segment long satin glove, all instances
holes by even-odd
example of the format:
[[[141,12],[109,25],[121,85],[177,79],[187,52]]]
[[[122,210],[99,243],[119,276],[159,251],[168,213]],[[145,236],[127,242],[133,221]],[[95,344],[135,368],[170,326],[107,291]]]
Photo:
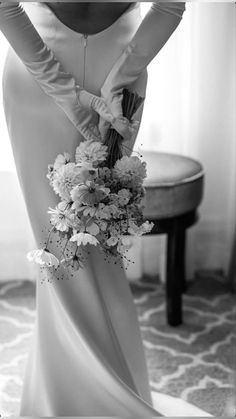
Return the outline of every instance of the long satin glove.
[[[97,126],[91,123],[93,111],[95,111],[105,120],[110,123],[115,120],[112,115],[103,99],[96,96],[79,87],[72,75],[66,72],[51,50],[47,46],[44,42],[19,3],[0,3],[0,29],[3,33],[8,41],[28,70],[34,77],[46,94],[52,97],[55,102],[63,110],[74,125],[83,136],[86,139],[100,140],[100,134]]]
[[[105,81],[101,89],[101,95],[106,101],[113,115],[119,120],[122,115],[122,109],[121,105],[122,99],[122,90],[124,87],[128,88],[132,83],[136,81],[139,76],[165,44],[180,23],[183,14],[185,10],[185,2],[175,3],[153,2],[149,10],[142,21],[132,39],[126,47],[112,68]],[[101,117],[99,123],[99,129],[103,139],[110,125]],[[132,130],[129,131],[128,125],[127,130],[123,133],[126,140],[130,134],[130,139],[133,134]]]

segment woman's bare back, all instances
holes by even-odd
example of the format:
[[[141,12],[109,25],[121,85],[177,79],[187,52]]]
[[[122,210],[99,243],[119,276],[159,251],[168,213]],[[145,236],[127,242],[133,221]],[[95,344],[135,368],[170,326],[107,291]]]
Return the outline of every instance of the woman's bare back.
[[[99,32],[107,28],[111,25],[129,8],[132,3],[120,2],[104,2],[100,3],[92,2],[68,3],[55,2],[45,3],[54,13],[60,21],[71,29],[79,33],[94,34]]]

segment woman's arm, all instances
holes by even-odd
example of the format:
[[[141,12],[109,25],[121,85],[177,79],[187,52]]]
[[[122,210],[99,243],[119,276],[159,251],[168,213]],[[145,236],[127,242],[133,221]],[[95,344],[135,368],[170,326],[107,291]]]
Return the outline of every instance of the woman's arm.
[[[101,89],[101,94],[106,100],[115,117],[118,117],[122,112],[121,108],[122,94],[122,89],[132,84],[151,61],[158,53],[165,44],[180,23],[183,14],[185,10],[185,2],[175,3],[153,2],[151,7],[139,26],[134,36],[112,68]]]
[[[33,25],[22,7],[17,3],[0,3],[0,29],[3,33],[12,47],[23,62],[28,70],[35,78],[45,93],[52,97],[59,107],[60,106],[74,125],[82,134],[87,139],[98,139],[99,134],[95,127],[88,128],[91,118],[91,109],[93,109],[101,115],[107,121],[111,122],[113,118],[106,105],[104,100],[81,89],[76,84],[76,82],[72,75],[66,72],[51,50],[46,45]]]

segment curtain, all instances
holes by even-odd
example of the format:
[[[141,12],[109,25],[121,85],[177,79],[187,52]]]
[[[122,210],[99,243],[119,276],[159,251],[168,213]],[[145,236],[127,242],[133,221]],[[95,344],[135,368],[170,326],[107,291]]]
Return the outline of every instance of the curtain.
[[[149,77],[147,95],[143,118],[138,140],[141,150],[145,149],[178,153],[198,159],[203,165],[206,173],[204,198],[200,210],[200,220],[197,225],[188,230],[187,241],[187,279],[193,278],[195,271],[201,269],[221,270],[226,274],[231,253],[235,220],[235,195],[236,189],[235,162],[236,158],[235,113],[235,4],[231,3],[194,3],[188,2],[182,22],[167,43],[149,66]],[[136,242],[135,254],[139,254],[138,263],[131,267],[131,274],[134,278],[144,273],[155,275],[158,271],[163,280],[165,276],[165,238],[159,236],[145,237]]]
[[[198,159],[203,165],[206,172],[204,198],[200,209],[200,220],[196,225],[189,229],[187,237],[187,279],[193,278],[196,270],[203,269],[219,269],[226,273],[229,265],[234,238],[235,218],[236,164],[235,109],[235,3],[195,3],[187,2],[184,16],[179,26],[165,45],[148,67],[148,86],[142,122],[135,148],[140,151],[147,150],[174,152]],[[1,104],[0,105],[1,152],[0,163],[0,181],[2,196],[0,211],[0,279],[34,278],[34,270],[25,257],[26,252],[35,246],[27,215],[16,175]],[[144,274],[158,275],[165,281],[165,256],[166,238],[161,236],[133,238],[133,245],[129,255],[136,263],[129,266],[127,273],[131,280],[139,278]],[[4,52],[7,47],[4,39],[0,36],[0,49]],[[147,11],[151,3],[141,3],[143,16]],[[0,55],[0,74],[3,67],[4,53]]]

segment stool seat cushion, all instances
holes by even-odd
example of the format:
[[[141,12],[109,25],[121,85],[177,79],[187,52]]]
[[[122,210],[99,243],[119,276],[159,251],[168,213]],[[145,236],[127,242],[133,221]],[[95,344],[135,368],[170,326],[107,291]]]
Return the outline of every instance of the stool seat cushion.
[[[141,159],[147,163],[147,177],[144,181],[144,186],[146,191],[146,195],[144,199],[144,203],[145,207],[144,212],[145,217],[149,219],[159,219],[177,216],[196,209],[201,202],[203,194],[203,187],[204,173],[202,165],[197,161],[191,158],[184,156],[175,154],[150,151],[143,151]]]

